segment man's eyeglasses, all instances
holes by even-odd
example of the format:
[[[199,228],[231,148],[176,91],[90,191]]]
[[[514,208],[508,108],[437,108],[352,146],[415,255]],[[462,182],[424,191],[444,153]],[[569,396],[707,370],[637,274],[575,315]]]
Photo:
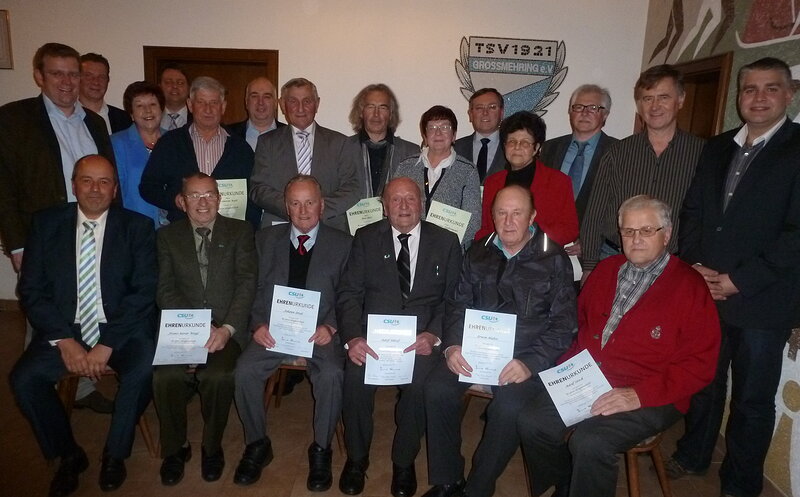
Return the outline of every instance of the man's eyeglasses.
[[[585,111],[589,113],[596,113],[602,110],[605,110],[605,107],[603,106],[593,104],[589,105],[577,104],[572,104],[570,107],[571,111],[578,113],[584,112]]]
[[[628,237],[626,238],[634,237],[637,232],[643,237],[650,237],[654,236],[657,232],[663,229],[665,227],[656,227],[646,226],[638,229],[630,228],[620,228],[619,231],[622,237]]]
[[[207,198],[205,199],[214,200],[220,197],[219,193],[212,192],[198,193],[194,192],[196,193],[183,194],[184,198],[196,201],[202,198]]]

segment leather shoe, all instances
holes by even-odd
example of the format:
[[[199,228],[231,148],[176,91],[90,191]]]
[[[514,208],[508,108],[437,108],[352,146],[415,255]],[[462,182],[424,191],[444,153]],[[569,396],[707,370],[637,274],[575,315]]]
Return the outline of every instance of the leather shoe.
[[[427,491],[422,497],[463,497],[463,490],[466,483],[463,478],[453,484],[436,485]]]
[[[234,477],[234,483],[244,486],[253,484],[260,478],[263,468],[271,462],[274,456],[270,439],[266,436],[265,438],[247,445],[243,455],[236,469]]]
[[[98,391],[94,389],[91,393],[80,399],[75,400],[73,406],[77,409],[82,409],[87,408],[95,412],[103,414],[109,414],[113,413],[114,407],[113,401],[109,400]]]
[[[113,491],[120,487],[124,482],[127,475],[125,463],[123,459],[111,457],[107,455],[103,457],[99,478],[99,485],[101,490],[106,491]]]
[[[164,486],[173,486],[179,483],[182,479],[184,475],[184,469],[185,463],[191,459],[191,446],[187,445],[186,447],[182,447],[178,452],[163,459],[160,471],[161,481]]]
[[[680,479],[686,476],[701,476],[706,474],[708,470],[693,470],[685,467],[674,458],[669,458],[665,463],[665,468],[667,476],[671,479]]]
[[[393,463],[393,474],[391,488],[391,494],[395,497],[412,497],[415,493],[417,489],[417,482],[414,463],[407,467],[401,467]]]
[[[328,490],[331,486],[332,482],[332,473],[331,469],[332,455],[332,448],[324,449],[315,442],[310,445],[308,451],[309,465],[309,474],[307,480],[307,487],[309,491],[320,492]]]
[[[211,454],[207,453],[205,447],[202,447],[201,474],[203,479],[208,482],[218,481],[222,474],[225,464],[224,454],[221,446],[216,453]]]
[[[364,488],[365,483],[366,471],[369,466],[369,462],[368,458],[357,461],[348,458],[341,473],[339,484],[339,488],[342,493],[349,495],[356,495],[362,493]]]
[[[67,456],[62,457],[58,468],[51,482],[49,493],[49,497],[64,497],[76,491],[78,487],[80,473],[84,472],[88,467],[88,460],[84,451],[79,446],[74,453]]]

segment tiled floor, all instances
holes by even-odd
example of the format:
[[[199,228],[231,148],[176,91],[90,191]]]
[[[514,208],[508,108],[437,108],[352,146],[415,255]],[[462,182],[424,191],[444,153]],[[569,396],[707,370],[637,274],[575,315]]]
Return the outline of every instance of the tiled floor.
[[[131,457],[128,461],[128,479],[122,487],[111,495],[118,497],[203,496],[242,496],[294,497],[326,495],[341,495],[336,484],[346,456],[335,448],[333,462],[335,479],[333,488],[324,494],[316,494],[306,490],[307,463],[306,450],[310,443],[311,407],[309,384],[303,381],[278,409],[271,408],[268,424],[276,456],[257,484],[241,488],[232,483],[234,468],[241,454],[243,435],[235,410],[232,410],[223,445],[228,460],[222,480],[208,484],[200,478],[199,453],[202,426],[199,411],[199,401],[195,399],[190,405],[190,440],[195,450],[183,481],[176,487],[161,487],[158,475],[160,460],[150,457],[138,434]],[[7,380],[0,383],[0,481],[0,495],[9,497],[45,495],[54,469],[43,460],[28,425],[12,401]],[[364,496],[388,496],[391,477],[390,448],[393,425],[393,389],[380,390],[376,402],[376,433]],[[82,476],[77,496],[104,495],[96,485],[100,456],[109,420],[107,416],[79,410],[73,413],[72,422],[78,441],[89,453],[90,467]],[[0,350],[0,374],[5,379],[22,349],[23,321],[18,312],[0,311],[0,321],[3,325],[4,343]],[[694,477],[672,482],[673,496],[678,497],[718,496],[719,486],[716,471],[720,463],[716,461],[706,477]],[[520,453],[516,454],[498,484],[496,495],[500,497],[523,497],[528,494]],[[473,454],[483,427],[479,416],[486,403],[479,399],[472,402],[464,420],[464,454]],[[662,495],[648,457],[640,457],[641,496],[658,496]],[[681,429],[679,425],[669,431],[663,446],[664,456],[670,454]],[[424,452],[417,461],[421,495],[427,487],[425,474],[426,460]],[[158,422],[152,404],[145,413],[154,437],[158,437]],[[106,377],[99,386],[107,395],[113,395],[116,380]],[[628,496],[623,463],[620,473],[617,496]],[[769,489],[764,491],[763,497],[779,497],[779,493]]]

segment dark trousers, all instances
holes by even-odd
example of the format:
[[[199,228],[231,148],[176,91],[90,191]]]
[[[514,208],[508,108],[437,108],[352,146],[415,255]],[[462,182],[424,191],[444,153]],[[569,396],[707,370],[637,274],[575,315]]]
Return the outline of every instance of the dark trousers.
[[[20,409],[29,421],[45,458],[49,459],[69,455],[75,452],[78,446],[73,436],[70,422],[53,386],[67,374],[59,349],[42,340],[34,340],[18,361],[11,374],[11,384]],[[152,363],[155,348],[152,339],[148,337],[132,336],[123,347],[113,352],[107,364],[118,374],[119,386],[103,454],[116,458],[124,459],[130,456],[137,421],[151,399]]]
[[[618,472],[618,454],[631,448],[647,438],[667,429],[681,417],[681,413],[672,405],[649,407],[607,416],[595,416],[574,425],[574,431],[567,442],[564,437],[572,427],[567,428],[561,419],[550,397],[545,391],[526,406],[518,419],[519,432],[530,477],[533,495],[540,495],[553,485],[569,483],[569,496],[574,497],[613,497],[616,492],[616,483]]]
[[[395,417],[396,429],[392,449],[392,461],[399,466],[407,467],[413,464],[421,446],[421,438],[425,431],[424,394],[424,383],[429,373],[439,359],[439,352],[435,351],[430,356],[416,355],[412,383],[398,386],[398,398],[395,409]],[[345,440],[349,460],[361,460],[368,457],[373,434],[373,422],[374,398],[377,386],[364,384],[365,366],[357,366],[347,358],[345,369],[342,416],[345,429]]]
[[[196,391],[200,394],[202,416],[204,424],[202,444],[208,454],[215,454],[221,449],[221,441],[227,422],[234,395],[234,368],[240,352],[240,345],[231,338],[223,349],[208,355],[207,364],[197,366],[195,374],[187,374],[187,365],[171,365],[155,367],[153,378],[154,403],[159,417],[161,449],[162,456],[166,457],[176,454],[187,440],[187,420],[186,407]]]
[[[732,386],[730,412],[725,434],[726,452],[720,471],[722,490],[738,497],[759,496],[763,487],[763,466],[771,441],[775,419],[775,397],[780,380],[783,351],[791,330],[737,328],[721,320],[722,338],[721,347],[715,380],[707,387],[693,396],[685,421],[686,433],[678,442],[674,459],[690,471],[705,471],[709,466],[720,430],[726,399],[729,366],[732,374]]]

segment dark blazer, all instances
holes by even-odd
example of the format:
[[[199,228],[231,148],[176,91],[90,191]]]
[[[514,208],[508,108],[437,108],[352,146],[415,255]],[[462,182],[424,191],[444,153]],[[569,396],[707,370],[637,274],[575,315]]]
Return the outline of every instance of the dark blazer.
[[[157,272],[153,221],[137,213],[112,206],[108,212],[102,247],[100,277],[103,307],[107,322],[100,324],[100,343],[114,349],[121,349],[131,336],[153,337]],[[77,300],[76,245],[77,203],[70,203],[41,211],[34,216],[29,239],[26,245],[19,287],[22,306],[34,330],[34,340],[81,339],[80,325],[75,323]]]
[[[246,134],[248,126],[248,119],[227,125],[224,126],[231,135],[235,135],[241,138],[246,140]],[[276,129],[287,125],[285,123],[281,122],[275,119]]]
[[[579,224],[582,222],[583,216],[587,206],[589,197],[600,161],[604,154],[618,139],[609,136],[601,131],[601,135],[594,153],[579,194],[575,199],[576,208],[578,216]],[[543,144],[540,158],[544,165],[560,171],[567,151],[573,139],[573,135],[569,134],[545,141]]]
[[[798,302],[800,298],[800,125],[787,120],[752,161],[740,182],[726,210],[722,211],[723,190],[729,165],[738,148],[733,139],[738,130],[731,130],[708,141],[700,157],[697,170],[684,202],[680,223],[679,242],[681,257],[690,264],[699,263],[721,273],[727,273],[740,292],[717,304],[721,318],[731,325],[746,328],[790,328],[798,324]]]
[[[168,211],[168,219],[172,221],[184,218],[185,214],[175,205],[175,197],[181,190],[182,178],[199,171],[192,141],[189,132],[189,124],[168,132],[161,137],[152,152],[143,173],[139,187],[142,198],[151,204]],[[253,167],[253,151],[246,141],[238,136],[230,135],[226,141],[223,153],[211,175],[217,179],[247,179],[250,188],[249,180]],[[245,217],[256,229],[259,225],[261,213],[259,208],[249,201]]]
[[[337,288],[351,248],[352,237],[341,231],[321,224],[311,254],[305,289],[321,292],[317,324],[327,324],[338,330],[335,308]],[[256,297],[252,307],[251,318],[252,328],[269,323],[274,284],[286,286],[289,278],[290,250],[294,250],[290,240],[291,224],[285,223],[260,230],[256,235],[256,247],[258,251],[259,273]]]
[[[33,213],[42,209],[67,202],[67,194],[58,140],[51,124],[41,95],[37,97],[12,102],[0,107],[0,205],[0,236],[7,254],[13,250],[24,248]],[[99,115],[87,109],[84,121],[97,146],[99,154],[114,164],[114,155],[105,123]]]
[[[128,128],[133,122],[130,115],[122,109],[107,104],[108,108],[109,121],[111,128],[111,132],[112,134]]]
[[[366,337],[367,314],[416,315],[418,332],[428,331],[438,337],[442,337],[445,298],[452,294],[459,277],[462,258],[458,237],[454,233],[422,220],[414,281],[408,300],[404,303],[402,297],[390,223],[385,219],[359,229],[356,233],[345,271],[340,282],[337,306],[337,316],[343,344],[356,337]]]
[[[344,135],[316,124],[312,155],[311,173],[320,183],[325,204],[323,223],[349,233],[346,215],[346,211],[360,200],[359,196],[360,192],[357,169],[358,165],[358,148],[349,143]],[[285,185],[298,171],[291,126],[286,126],[259,137],[251,180],[249,196],[254,203],[263,209],[262,226],[270,226],[275,221],[288,221],[283,194]]]
[[[473,142],[475,134],[474,132],[471,134],[455,141],[454,146],[456,153],[474,164],[478,157],[473,157]],[[485,178],[504,169],[505,167],[506,161],[503,144],[501,142],[498,146],[494,157],[488,167]]]
[[[359,153],[358,181],[360,186],[360,190],[359,199],[377,196],[381,195],[384,187],[393,177],[400,163],[405,159],[420,152],[419,146],[394,135],[387,151],[387,161],[390,167],[381,171],[381,177],[379,189],[373,192],[371,172],[369,166],[369,154],[366,144],[361,142],[361,134],[357,133],[348,137],[348,142],[358,149]]]
[[[184,218],[160,229],[157,235],[159,274],[157,301],[159,309],[196,309],[211,308],[213,320],[220,325],[229,324],[237,331],[232,336],[243,349],[250,337],[248,319],[255,292],[257,273],[257,266],[252,227],[246,222],[218,215],[214,223],[208,255],[207,285],[203,288],[197,255],[193,229],[188,219]]]

